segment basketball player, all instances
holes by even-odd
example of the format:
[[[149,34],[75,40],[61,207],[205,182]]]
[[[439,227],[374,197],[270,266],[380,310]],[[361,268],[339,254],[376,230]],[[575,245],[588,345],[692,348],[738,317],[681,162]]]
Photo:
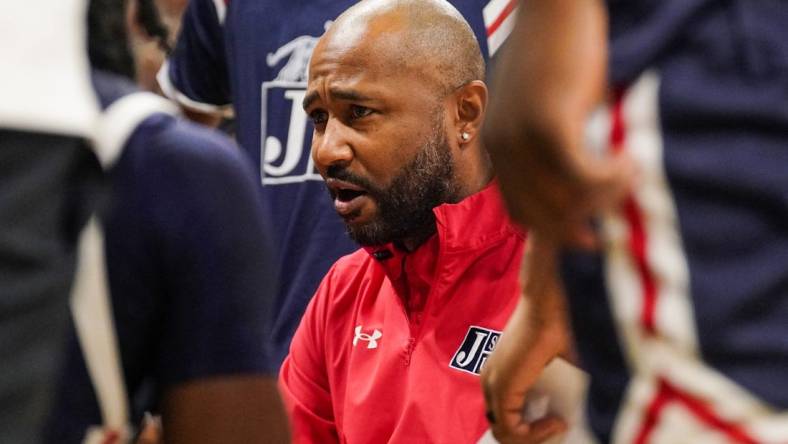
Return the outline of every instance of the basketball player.
[[[486,133],[513,217],[532,228],[547,250],[561,248],[561,273],[582,364],[592,375],[588,413],[591,426],[601,442],[632,443],[722,442],[787,442],[788,376],[788,266],[788,171],[786,87],[788,83],[788,7],[782,2],[548,0],[523,2],[511,52],[502,63]],[[556,352],[554,347],[528,347],[545,342],[528,339],[530,319],[553,325],[559,310],[546,310],[562,295],[555,291],[526,294],[523,304],[531,304],[533,313],[514,319],[486,369],[485,383],[496,436],[505,442],[534,442],[529,435],[539,428],[522,420],[522,402],[542,363]],[[588,141],[582,136],[593,111]],[[598,253],[576,249],[600,246]]]

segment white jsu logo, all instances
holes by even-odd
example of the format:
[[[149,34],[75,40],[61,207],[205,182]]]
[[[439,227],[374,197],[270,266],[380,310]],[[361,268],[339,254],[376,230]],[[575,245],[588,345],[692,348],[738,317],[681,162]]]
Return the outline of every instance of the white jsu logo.
[[[367,342],[367,349],[374,349],[378,347],[378,342],[382,337],[382,333],[379,329],[374,329],[371,335],[366,333],[362,333],[362,326],[360,325],[355,327],[354,333],[354,338],[352,343],[355,348],[359,341],[363,341]]]
[[[315,170],[310,154],[310,139],[306,136],[307,116],[301,106],[307,85],[309,60],[319,37],[305,35],[297,37],[266,57],[266,62],[269,67],[273,68],[286,60],[275,79],[262,84],[261,133],[262,137],[261,168],[264,185],[271,185],[301,182],[309,180],[323,180]],[[283,112],[268,112],[271,110],[283,110]],[[327,29],[331,22],[326,22],[324,26]],[[286,111],[289,107],[289,117]]]
[[[471,326],[468,331],[465,337],[450,363],[451,368],[479,375],[485,364],[488,357],[494,350],[502,332],[476,326]]]

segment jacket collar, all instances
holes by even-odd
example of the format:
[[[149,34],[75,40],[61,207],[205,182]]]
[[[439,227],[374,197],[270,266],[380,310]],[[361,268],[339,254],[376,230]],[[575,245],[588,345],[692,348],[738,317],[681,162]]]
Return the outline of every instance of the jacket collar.
[[[433,209],[436,219],[437,233],[412,252],[407,252],[397,247],[392,243],[380,246],[368,246],[364,247],[374,260],[382,265],[389,278],[394,282],[399,279],[403,271],[403,260],[408,256],[418,256],[419,262],[435,262],[438,255],[458,253],[467,253],[487,247],[508,236],[515,235],[523,237],[523,233],[511,222],[506,212],[498,187],[497,180],[493,180],[485,188],[455,204],[443,204]]]

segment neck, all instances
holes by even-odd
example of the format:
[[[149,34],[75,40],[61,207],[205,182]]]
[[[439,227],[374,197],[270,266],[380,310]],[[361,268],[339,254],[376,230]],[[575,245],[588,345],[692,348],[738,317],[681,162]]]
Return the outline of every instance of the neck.
[[[455,174],[455,178],[462,178],[462,180],[457,180],[457,186],[453,194],[443,203],[457,203],[472,195],[477,193],[484,189],[492,180],[494,175],[490,159],[485,150],[482,150],[482,158],[470,163],[464,169],[459,169]],[[423,228],[401,240],[393,241],[396,246],[405,250],[405,251],[412,252],[425,242],[437,232],[436,222],[434,216]]]
[[[465,150],[464,155],[466,158],[461,160],[456,167],[455,176],[457,179],[458,185],[456,198],[458,202],[484,189],[491,181],[494,175],[492,164],[488,152],[478,144],[474,144]]]
[[[395,241],[394,244],[398,247],[408,252],[411,252],[415,250],[424,243],[437,232],[437,227],[434,220],[428,227],[418,233],[417,233],[399,241]]]

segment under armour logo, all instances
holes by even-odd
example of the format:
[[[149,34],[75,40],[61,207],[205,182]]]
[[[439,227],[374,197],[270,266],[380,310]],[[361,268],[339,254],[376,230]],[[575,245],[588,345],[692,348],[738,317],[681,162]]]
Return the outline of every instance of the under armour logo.
[[[352,343],[355,348],[359,340],[368,342],[367,347],[369,349],[374,349],[378,347],[378,340],[382,337],[382,333],[380,330],[374,329],[372,334],[363,333],[361,325],[355,327],[355,333],[354,338]]]

